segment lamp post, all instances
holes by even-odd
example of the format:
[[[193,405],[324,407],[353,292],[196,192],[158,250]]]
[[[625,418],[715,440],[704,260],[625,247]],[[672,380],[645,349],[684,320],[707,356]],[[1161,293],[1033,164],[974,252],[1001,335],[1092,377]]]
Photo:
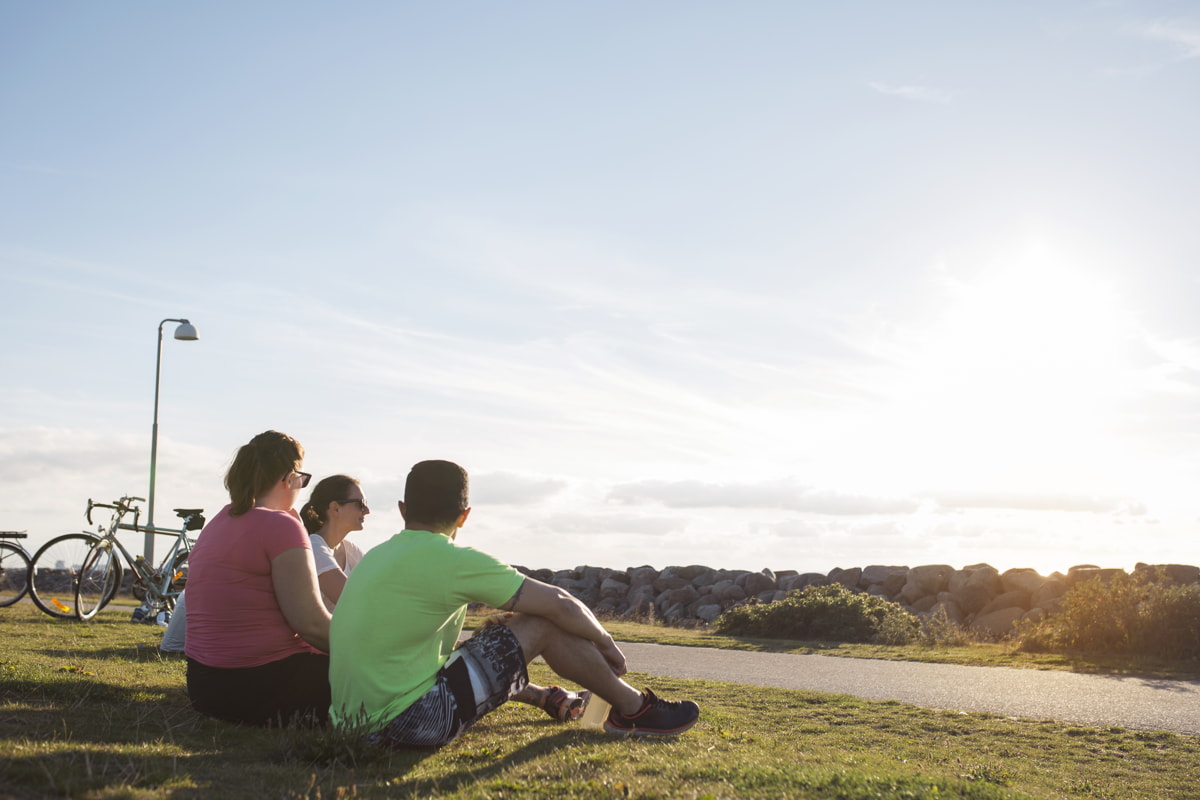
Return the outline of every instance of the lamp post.
[[[161,368],[163,325],[168,322],[180,323],[173,334],[175,339],[186,341],[193,341],[199,338],[194,326],[186,319],[175,319],[169,318],[161,321],[158,326],[155,385],[149,488],[147,525],[152,529],[154,525],[155,491],[158,426],[159,387]],[[145,533],[144,554],[147,561],[153,564],[154,539],[155,535],[151,529]]]

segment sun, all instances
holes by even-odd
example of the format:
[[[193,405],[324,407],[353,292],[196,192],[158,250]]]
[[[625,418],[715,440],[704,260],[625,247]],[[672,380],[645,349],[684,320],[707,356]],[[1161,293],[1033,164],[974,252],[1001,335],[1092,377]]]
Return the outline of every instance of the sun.
[[[1115,283],[1038,247],[1025,254],[1000,260],[969,279],[944,274],[945,300],[941,309],[909,343],[901,364],[906,374],[889,416],[892,425],[905,429],[910,473],[1025,487],[1051,484],[1058,488],[1097,477],[1107,459],[1105,435],[1124,391],[1124,352],[1131,328]]]

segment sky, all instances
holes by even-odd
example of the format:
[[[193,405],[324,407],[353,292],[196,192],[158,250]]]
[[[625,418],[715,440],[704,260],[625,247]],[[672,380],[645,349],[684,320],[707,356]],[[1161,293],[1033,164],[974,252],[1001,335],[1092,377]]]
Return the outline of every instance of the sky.
[[[114,2],[0,0],[0,529],[27,530],[33,543],[83,527],[87,500],[147,495],[159,321],[188,318],[201,338],[179,342],[166,322],[161,358],[156,523],[168,523],[173,507],[221,508],[224,473],[238,447],[263,429],[283,430],[304,444],[306,471],[358,477],[372,511],[356,541],[368,548],[398,531],[404,478],[413,462],[450,458],[471,472],[473,513],[459,540],[526,567],[681,565],[816,572],[873,564],[1032,567],[1045,574],[1085,563],[1130,569],[1138,562],[1200,564],[1200,188],[1200,9],[1192,2],[623,2]]]

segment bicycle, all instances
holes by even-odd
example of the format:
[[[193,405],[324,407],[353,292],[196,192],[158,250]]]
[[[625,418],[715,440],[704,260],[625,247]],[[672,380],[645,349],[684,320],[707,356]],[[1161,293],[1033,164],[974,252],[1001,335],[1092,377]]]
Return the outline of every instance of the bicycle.
[[[86,514],[89,524],[93,524],[92,515],[93,508],[108,508],[114,511],[108,526],[98,525],[96,533],[80,532],[62,535],[46,543],[32,558],[29,583],[30,596],[39,609],[55,618],[89,619],[113,598],[122,584],[123,568],[113,551],[114,543],[134,571],[133,595],[141,600],[149,596],[156,605],[171,608],[179,592],[172,586],[184,576],[178,576],[192,547],[187,532],[203,527],[204,519],[201,509],[174,509],[183,522],[179,529],[143,526],[138,523],[140,509],[135,504],[145,500],[127,495],[111,504],[96,503],[89,499]],[[141,556],[132,557],[115,536],[119,530],[171,535],[177,538],[174,545],[157,568],[151,568]],[[86,569],[91,576],[83,587],[88,613],[86,617],[79,614],[81,581]],[[97,579],[106,581],[103,594],[98,594]],[[134,523],[123,522],[124,515],[134,514]],[[104,553],[113,554],[110,559],[101,558]],[[101,552],[92,554],[100,546]]]
[[[140,509],[130,504],[141,499],[126,497],[111,504],[89,502],[87,516],[90,523],[92,508],[108,508],[114,511],[107,531],[101,528],[101,539],[91,548],[82,565],[75,590],[75,614],[79,620],[91,620],[115,593],[122,580],[122,557],[135,576],[133,593],[148,610],[146,617],[152,621],[159,610],[172,611],[186,581],[186,563],[193,543],[187,532],[201,529],[205,521],[201,509],[174,509],[184,523],[179,530],[137,525]],[[152,567],[141,555],[133,557],[116,536],[116,532],[121,529],[174,535],[174,543],[157,567]],[[122,517],[131,511],[134,515],[134,523],[129,525],[122,522]]]
[[[30,560],[29,552],[18,542],[10,540],[27,539],[27,533],[23,531],[0,531],[0,607],[6,607],[15,604],[28,592]]]

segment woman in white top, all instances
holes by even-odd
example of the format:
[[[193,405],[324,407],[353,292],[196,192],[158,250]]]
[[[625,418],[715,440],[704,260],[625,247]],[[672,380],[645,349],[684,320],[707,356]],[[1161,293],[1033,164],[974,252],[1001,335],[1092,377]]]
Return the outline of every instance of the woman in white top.
[[[345,537],[352,532],[362,530],[366,515],[370,513],[359,484],[355,479],[345,475],[334,475],[322,479],[313,489],[309,499],[300,512],[301,518],[310,535],[322,597],[331,614],[341,594],[348,574],[362,557],[361,549]]]
[[[357,480],[344,475],[334,475],[321,480],[313,489],[308,503],[302,508],[300,515],[309,533],[322,598],[328,610],[332,612],[345,584],[347,575],[362,557],[363,553],[357,545],[345,538],[350,532],[362,529],[365,516],[370,513]],[[186,591],[179,596],[159,649],[165,653],[183,652],[186,639]]]

